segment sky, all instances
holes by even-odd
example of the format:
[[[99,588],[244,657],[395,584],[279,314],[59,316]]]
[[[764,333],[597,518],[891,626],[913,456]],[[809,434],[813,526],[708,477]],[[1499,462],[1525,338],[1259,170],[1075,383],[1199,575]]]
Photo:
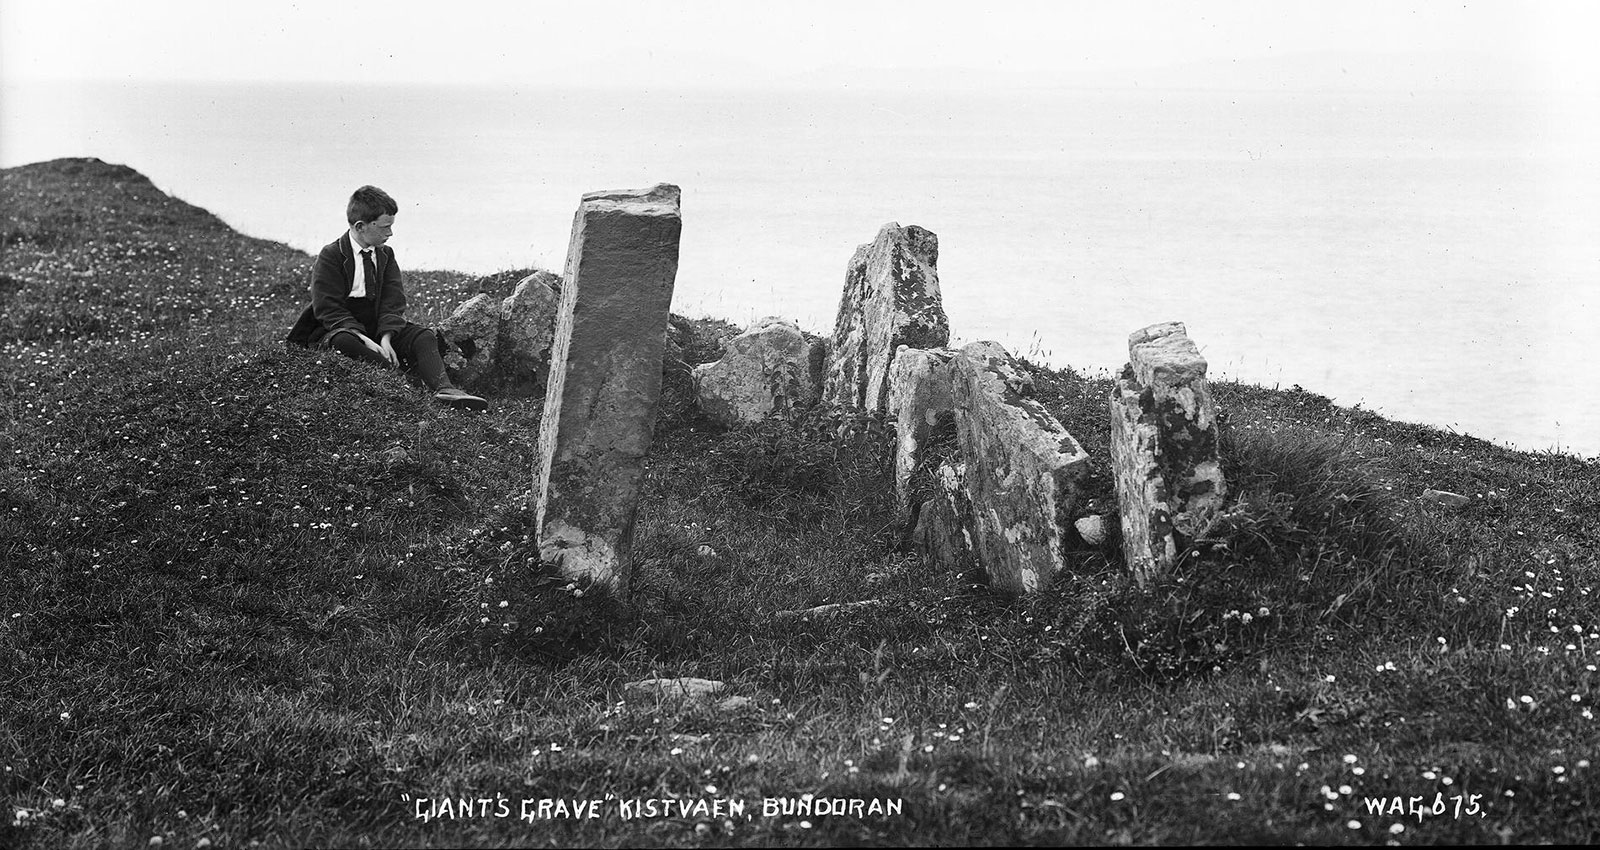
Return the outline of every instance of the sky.
[[[804,3],[608,0],[538,3],[485,0],[398,0],[336,3],[286,2],[221,3],[205,0],[0,0],[0,82],[99,78],[122,81],[311,81],[354,84],[631,85],[761,86],[789,82],[843,85],[924,72],[928,84],[1016,79],[1091,85],[1170,67],[1185,75],[1214,62],[1257,62],[1320,52],[1371,53],[1418,57],[1425,75],[1436,61],[1450,79],[1477,86],[1485,76],[1522,88],[1600,88],[1591,42],[1600,22],[1600,2],[1291,2],[1280,0],[1153,2],[1021,2],[822,0]]]

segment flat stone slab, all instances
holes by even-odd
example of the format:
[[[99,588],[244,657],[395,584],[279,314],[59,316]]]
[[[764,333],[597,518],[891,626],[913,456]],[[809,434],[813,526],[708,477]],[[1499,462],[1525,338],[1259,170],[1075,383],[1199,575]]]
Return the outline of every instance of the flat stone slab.
[[[782,611],[776,613],[773,618],[778,622],[803,622],[824,619],[883,608],[887,603],[883,600],[864,600],[852,602],[827,604],[807,609]]]
[[[622,686],[625,696],[651,698],[662,700],[693,699],[706,699],[721,693],[727,689],[726,682],[690,677],[679,678],[654,678],[627,683]]]
[[[1458,509],[1466,507],[1471,501],[1470,497],[1448,491],[1444,491],[1430,488],[1424,490],[1420,497],[1422,501],[1451,509]]]

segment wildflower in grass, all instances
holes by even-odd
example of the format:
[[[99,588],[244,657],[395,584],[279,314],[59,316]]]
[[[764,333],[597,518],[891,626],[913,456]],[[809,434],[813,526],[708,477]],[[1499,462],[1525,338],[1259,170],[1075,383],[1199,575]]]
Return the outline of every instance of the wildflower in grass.
[[[1431,770],[1427,770],[1422,773],[1423,778],[1431,781],[1437,779],[1437,774]]]
[[[1353,819],[1347,822],[1346,826],[1350,829],[1355,830],[1360,829],[1362,825],[1360,821]]]
[[[1389,833],[1396,835],[1403,833],[1405,830],[1404,824],[1400,823],[1394,823],[1389,829]]]
[[[1341,760],[1346,764],[1354,764],[1358,761],[1358,757],[1353,754],[1345,754]]]
[[[1552,773],[1559,775],[1565,773],[1566,769],[1565,767],[1560,765],[1552,766]]]
[[[1235,792],[1227,792],[1226,798],[1230,801],[1239,801],[1243,798],[1239,793]]]
[[[1519,700],[1522,704],[1531,706],[1534,702],[1533,698],[1529,695],[1523,695],[1519,697]]]
[[[1111,802],[1118,802],[1124,800],[1126,795],[1120,791],[1116,791],[1111,794],[1109,798]]]

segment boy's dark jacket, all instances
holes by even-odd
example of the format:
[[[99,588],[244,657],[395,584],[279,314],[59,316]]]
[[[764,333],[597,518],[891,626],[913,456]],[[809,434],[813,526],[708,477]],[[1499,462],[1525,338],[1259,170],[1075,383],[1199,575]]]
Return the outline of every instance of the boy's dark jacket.
[[[357,256],[351,249],[350,236],[347,232],[319,251],[310,286],[311,304],[304,309],[285,341],[308,347],[316,344],[329,333],[340,328],[347,328],[365,334],[368,330],[349,312],[347,301],[354,279]],[[385,333],[402,331],[406,324],[404,313],[406,303],[400,270],[390,247],[382,244],[373,251],[378,280],[367,280],[367,296],[375,302],[378,319],[375,341]]]

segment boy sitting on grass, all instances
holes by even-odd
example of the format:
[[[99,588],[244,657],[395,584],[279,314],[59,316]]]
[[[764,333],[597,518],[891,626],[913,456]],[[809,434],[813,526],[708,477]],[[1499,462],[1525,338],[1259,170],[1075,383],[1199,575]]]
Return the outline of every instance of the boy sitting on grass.
[[[399,205],[382,189],[368,185],[355,190],[347,205],[348,232],[320,250],[310,285],[311,300],[288,335],[287,341],[304,347],[331,348],[349,357],[389,369],[404,370],[417,375],[434,394],[435,401],[457,409],[480,411],[488,409],[486,400],[456,388],[450,380],[442,358],[442,344],[435,331],[407,321],[404,316],[406,300],[393,250],[387,246]]]

